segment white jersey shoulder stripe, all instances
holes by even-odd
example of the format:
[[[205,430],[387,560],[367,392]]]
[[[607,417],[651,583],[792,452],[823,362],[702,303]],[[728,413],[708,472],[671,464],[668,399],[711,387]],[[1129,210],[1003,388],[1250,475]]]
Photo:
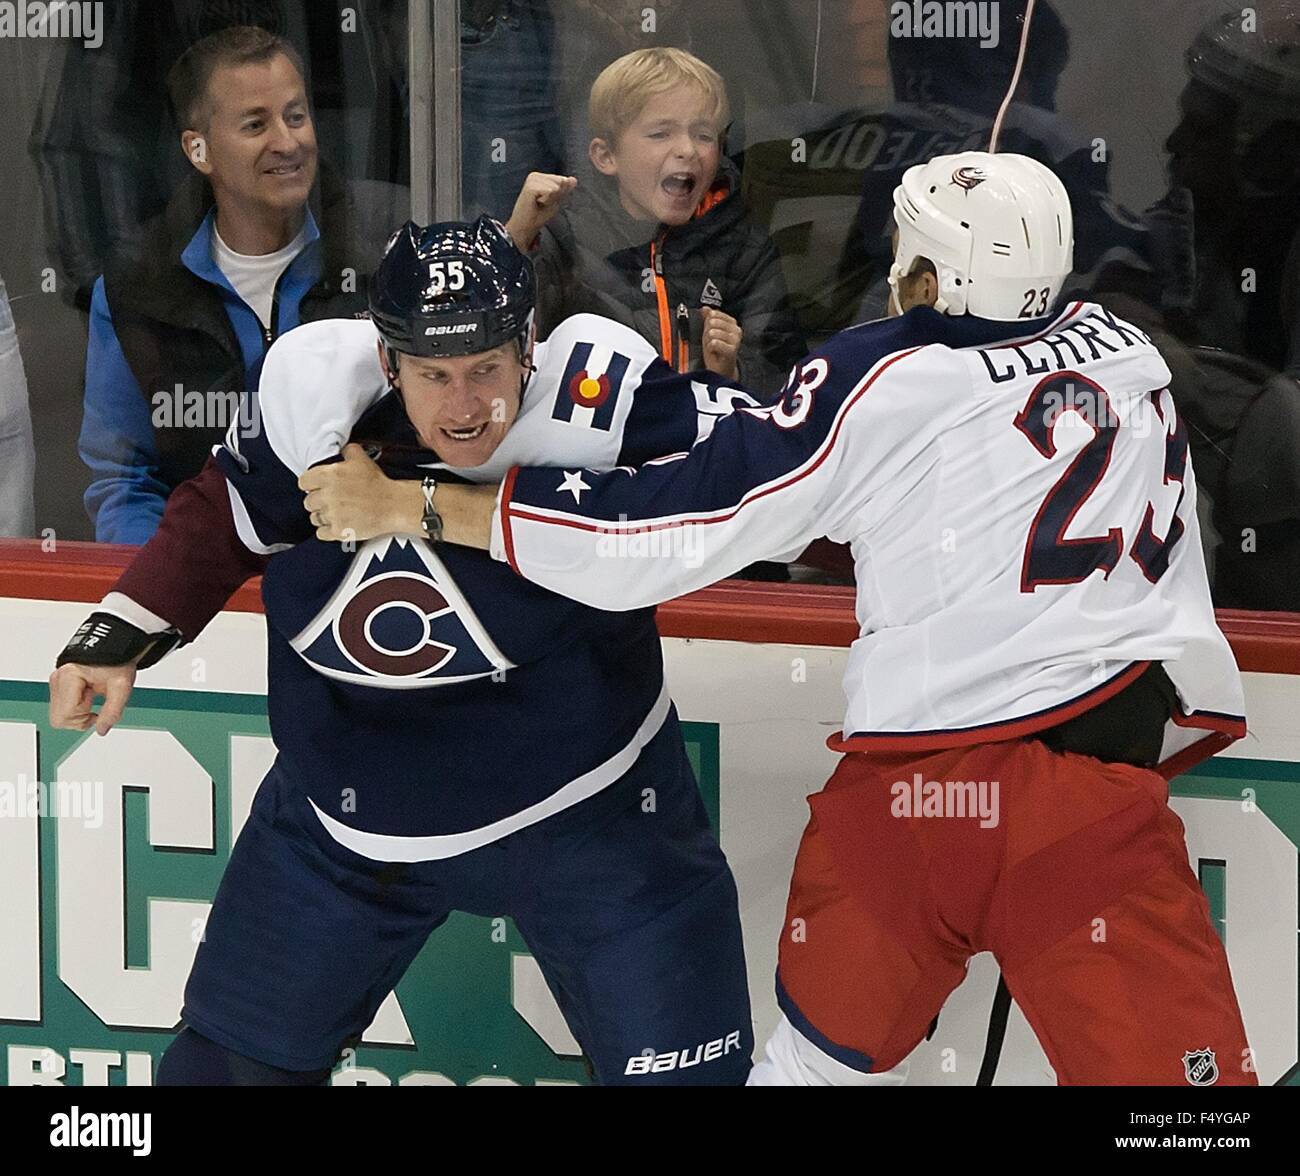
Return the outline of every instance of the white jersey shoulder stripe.
[[[284,543],[265,544],[260,538],[242,498],[232,482],[227,478],[226,484],[236,531],[241,541],[247,549],[259,555],[271,555],[291,549],[292,544]]]

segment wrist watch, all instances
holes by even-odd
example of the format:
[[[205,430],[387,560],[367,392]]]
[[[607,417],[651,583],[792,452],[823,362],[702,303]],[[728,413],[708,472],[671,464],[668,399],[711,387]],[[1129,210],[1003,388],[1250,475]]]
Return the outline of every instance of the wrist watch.
[[[437,485],[436,480],[431,476],[425,476],[421,482],[424,504],[421,526],[424,535],[430,542],[439,542],[442,538],[443,526],[442,519],[434,504],[434,495]]]

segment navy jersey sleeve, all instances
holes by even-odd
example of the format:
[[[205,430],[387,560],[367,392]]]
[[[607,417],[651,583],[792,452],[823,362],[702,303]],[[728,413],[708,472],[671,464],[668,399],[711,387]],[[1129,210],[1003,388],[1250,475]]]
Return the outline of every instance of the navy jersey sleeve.
[[[303,506],[304,493],[297,487],[297,475],[267,437],[266,430],[250,423],[260,415],[257,391],[245,393],[241,409],[252,409],[246,417],[244,413],[230,424],[224,445],[213,448],[213,461],[227,480],[231,510],[240,539],[250,551],[265,555],[284,550],[309,537],[313,532],[309,517]]]
[[[238,536],[232,514],[232,501],[228,483],[211,458],[199,475],[178,486],[168,499],[161,524],[112,588],[178,629],[186,641],[193,641],[243,583],[264,570],[268,556],[255,552]]]
[[[679,374],[659,357],[655,357],[642,374],[623,432],[618,464],[637,466],[651,459],[687,450],[708,437],[719,420],[743,406],[757,407],[758,400],[739,386],[706,370]]]

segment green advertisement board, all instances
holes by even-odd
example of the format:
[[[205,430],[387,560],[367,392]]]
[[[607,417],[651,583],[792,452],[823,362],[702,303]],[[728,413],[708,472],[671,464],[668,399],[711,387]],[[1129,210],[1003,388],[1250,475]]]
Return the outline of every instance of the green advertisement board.
[[[520,1084],[588,1082],[582,1058],[554,1051],[516,1008],[518,979],[528,950],[510,921],[455,914],[433,934],[396,989],[401,1014],[413,1044],[367,1044],[347,1053],[336,1075],[336,1082],[429,1084],[507,1081]],[[158,847],[150,839],[150,789],[124,784],[121,808],[122,877],[100,879],[100,886],[119,888],[123,914],[122,962],[127,970],[151,969],[150,907],[158,898],[191,902],[200,913],[214,895],[232,844],[232,737],[270,741],[263,697],[137,688],[121,730],[171,735],[212,783],[212,848]],[[58,820],[94,820],[88,812],[60,816],[52,811],[39,815],[41,1012],[38,1022],[0,1017],[0,1034],[10,1066],[23,1072],[5,1075],[8,1082],[60,1081],[69,1086],[103,1079],[117,1086],[151,1073],[175,1030],[106,1023],[61,977],[59,922],[79,904],[59,870]],[[39,781],[64,780],[70,753],[98,737],[49,728],[44,685],[9,682],[0,687],[0,723],[35,727]],[[716,830],[719,780],[718,728],[714,724],[683,723],[690,757]]]
[[[209,691],[136,688],[128,714],[109,739],[49,728],[45,684],[13,681],[0,684],[0,860],[7,903],[0,925],[5,964],[0,973],[0,1037],[7,1084],[145,1084],[173,1034],[183,981],[237,829],[272,754],[263,696]],[[369,1039],[347,1053],[334,1078],[335,1084],[586,1084],[589,1077],[520,936],[509,922],[460,914],[434,933],[382,1010]],[[1272,919],[1266,885],[1254,878],[1254,898],[1242,906],[1243,853],[1196,852],[1196,844],[1228,843],[1224,814],[1262,813],[1273,848],[1296,879],[1295,847],[1300,844],[1300,763],[1219,757],[1178,779],[1171,790],[1189,825],[1189,844],[1219,932],[1231,946],[1237,923]],[[692,762],[716,829],[719,823],[722,729],[716,722],[683,723]],[[44,809],[20,805],[40,780],[69,784],[61,801],[49,785]],[[1299,931],[1269,925],[1242,938],[1289,936],[1289,952],[1300,947]],[[1281,1074],[1267,1080],[1300,1085],[1293,1042]],[[1296,1000],[1294,985],[1269,983],[1267,1001]],[[763,879],[781,890],[786,877]],[[1204,819],[1195,830],[1187,813]]]

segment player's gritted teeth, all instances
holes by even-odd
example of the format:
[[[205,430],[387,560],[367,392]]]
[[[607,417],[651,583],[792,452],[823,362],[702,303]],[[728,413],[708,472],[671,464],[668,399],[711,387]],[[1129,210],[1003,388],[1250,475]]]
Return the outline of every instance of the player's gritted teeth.
[[[477,424],[450,423],[446,424],[431,422],[419,432],[424,442],[443,462],[458,468],[474,468],[489,460],[509,430],[513,417],[508,420],[480,419]]]
[[[487,422],[483,422],[476,426],[455,428],[440,427],[440,432],[443,436],[454,442],[462,443],[475,440],[482,435],[487,426]]]

